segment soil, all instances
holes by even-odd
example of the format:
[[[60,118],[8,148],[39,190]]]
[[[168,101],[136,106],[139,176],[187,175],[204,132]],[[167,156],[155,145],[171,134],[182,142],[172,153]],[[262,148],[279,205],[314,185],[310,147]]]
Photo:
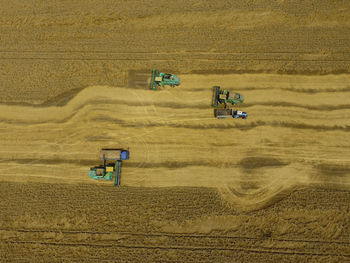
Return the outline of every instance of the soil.
[[[0,257],[2,262],[68,262],[75,261],[108,262],[350,262],[350,256],[350,36],[350,4],[346,1],[231,1],[156,1],[150,0],[141,4],[137,1],[45,1],[12,1],[0,10]],[[120,187],[114,187],[112,182],[93,180],[86,175],[89,168],[100,164],[99,153],[100,148],[130,148],[130,160],[123,161]],[[215,119],[211,103],[215,85],[244,95],[245,101],[235,108],[249,113],[247,119]],[[175,74],[181,78],[181,86],[153,91],[147,87],[153,68]]]

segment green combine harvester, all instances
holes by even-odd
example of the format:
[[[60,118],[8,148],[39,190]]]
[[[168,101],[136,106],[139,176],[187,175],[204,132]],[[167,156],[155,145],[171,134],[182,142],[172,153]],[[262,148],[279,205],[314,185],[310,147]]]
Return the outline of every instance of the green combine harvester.
[[[229,104],[236,105],[244,102],[244,98],[242,95],[238,93],[234,93],[233,97],[230,97],[230,92],[227,90],[220,90],[220,87],[215,85],[214,90],[213,102],[212,106],[217,108],[219,105],[220,104],[224,104],[224,105],[226,109],[227,104]]]
[[[94,179],[99,180],[101,179],[111,181],[114,179],[114,185],[119,187],[120,183],[120,176],[121,172],[122,160],[129,160],[129,150],[117,149],[102,149],[100,153],[100,159],[103,160],[103,165],[98,166],[91,168],[88,172],[88,176]]]
[[[160,87],[164,88],[165,85],[168,85],[172,87],[181,85],[180,84],[180,78],[175,75],[168,73],[164,73],[156,71],[158,70],[153,70],[152,72],[152,76],[150,84],[150,89],[155,90],[156,90]]]

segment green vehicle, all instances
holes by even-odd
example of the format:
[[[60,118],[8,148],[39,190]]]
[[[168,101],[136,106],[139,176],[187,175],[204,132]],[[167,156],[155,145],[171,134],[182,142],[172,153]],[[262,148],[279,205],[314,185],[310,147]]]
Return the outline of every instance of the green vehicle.
[[[226,109],[227,104],[229,104],[236,105],[244,102],[244,98],[241,94],[237,93],[234,93],[233,97],[231,96],[229,91],[224,89],[225,90],[220,90],[220,87],[215,85],[214,90],[213,102],[212,106],[217,108],[219,105],[220,104],[224,104],[224,105]]]
[[[122,160],[129,160],[129,150],[117,149],[102,149],[100,153],[100,159],[103,160],[103,165],[98,166],[91,168],[88,172],[88,176],[96,180],[103,180],[112,181],[114,178],[114,185],[119,187],[120,183],[120,176],[121,172]]]
[[[115,185],[118,186],[119,184],[120,179],[120,175],[121,161],[116,161],[115,165],[111,164],[104,166],[99,166],[91,168],[88,172],[88,176],[89,176],[94,179],[98,180],[101,179],[111,181],[112,181],[114,177],[115,181]]]
[[[181,85],[180,84],[180,78],[175,75],[168,73],[158,72],[157,70],[153,70],[152,72],[152,76],[150,84],[150,88],[153,90],[157,90],[160,87],[164,88],[165,85],[168,85],[172,87]]]

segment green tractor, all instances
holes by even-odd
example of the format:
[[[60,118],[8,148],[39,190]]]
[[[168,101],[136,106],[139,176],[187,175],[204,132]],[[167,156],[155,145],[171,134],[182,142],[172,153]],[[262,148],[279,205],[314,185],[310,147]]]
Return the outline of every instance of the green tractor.
[[[160,87],[164,88],[165,85],[168,85],[172,87],[181,85],[180,84],[180,78],[175,75],[168,73],[158,72],[157,70],[153,70],[152,72],[152,76],[150,84],[150,88],[153,90],[157,90]]]
[[[229,104],[236,105],[244,102],[244,98],[242,95],[238,93],[234,93],[233,97],[230,97],[230,92],[227,90],[220,90],[220,87],[215,85],[214,90],[213,102],[212,106],[217,108],[219,105],[220,104],[224,104],[224,105],[226,109],[227,104]]]
[[[114,180],[114,185],[119,187],[120,183],[120,176],[121,170],[122,160],[129,160],[129,150],[117,149],[102,149],[100,153],[100,159],[103,160],[103,165],[98,166],[91,168],[88,172],[88,176],[96,180],[101,180],[99,179],[110,181]]]

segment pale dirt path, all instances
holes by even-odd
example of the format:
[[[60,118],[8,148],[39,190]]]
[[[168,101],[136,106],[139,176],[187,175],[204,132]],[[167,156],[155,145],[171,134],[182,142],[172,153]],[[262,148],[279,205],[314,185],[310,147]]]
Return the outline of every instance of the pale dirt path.
[[[345,75],[312,77],[254,74],[237,75],[183,75],[181,87],[154,92],[149,90],[131,89],[102,86],[90,87],[82,91],[64,107],[37,107],[0,105],[0,130],[1,136],[0,165],[0,181],[24,181],[80,183],[111,183],[94,181],[86,175],[90,166],[99,165],[98,152],[101,147],[130,147],[131,157],[129,161],[125,161],[122,172],[122,185],[151,187],[186,186],[218,187],[225,198],[239,207],[250,207],[266,203],[275,196],[297,186],[315,184],[350,189],[349,169],[350,123],[349,90],[350,76]],[[215,120],[211,106],[212,86],[219,83],[223,87],[244,93],[247,102],[238,107],[249,112],[248,120]]]

